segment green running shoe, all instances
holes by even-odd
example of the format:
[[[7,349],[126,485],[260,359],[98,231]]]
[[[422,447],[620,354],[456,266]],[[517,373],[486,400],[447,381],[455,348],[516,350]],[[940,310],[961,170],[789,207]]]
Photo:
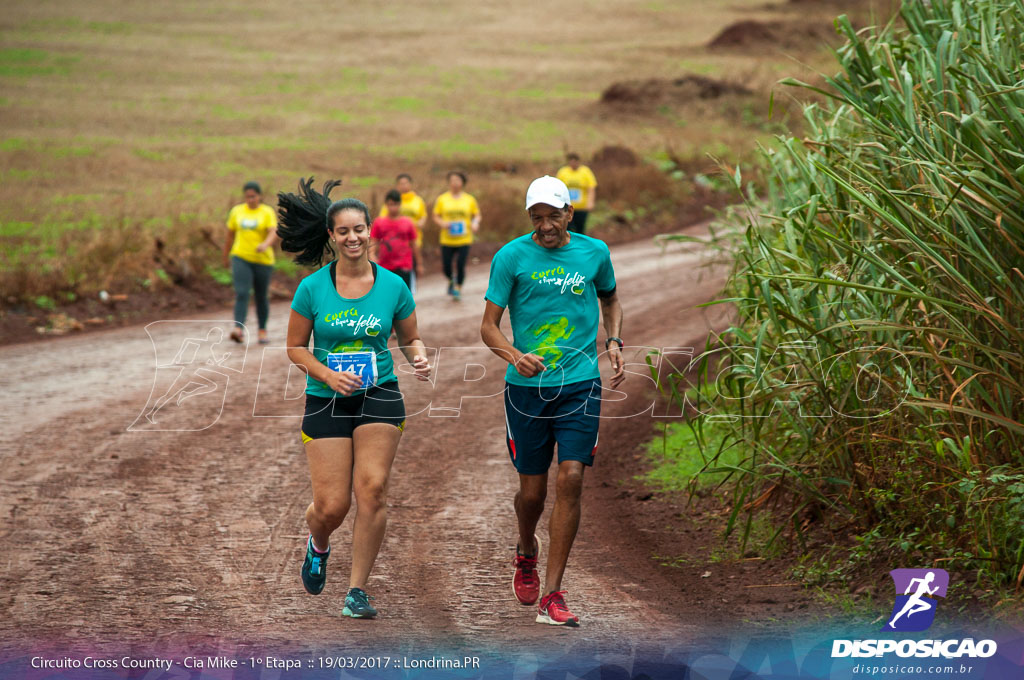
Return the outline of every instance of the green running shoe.
[[[313,549],[311,537],[307,542],[307,551],[301,571],[301,578],[305,589],[309,594],[316,595],[322,593],[326,580],[326,562],[330,553],[330,548],[324,554]]]
[[[377,614],[377,610],[369,604],[369,597],[364,590],[357,588],[351,588],[348,593],[345,600],[345,606],[342,613],[346,616],[354,618],[374,618]]]

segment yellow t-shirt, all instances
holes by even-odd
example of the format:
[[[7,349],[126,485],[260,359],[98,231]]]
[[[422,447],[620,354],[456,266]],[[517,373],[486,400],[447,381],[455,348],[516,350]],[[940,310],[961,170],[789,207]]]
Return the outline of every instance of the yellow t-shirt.
[[[231,210],[227,222],[227,228],[235,233],[235,238],[230,254],[255,264],[274,265],[274,248],[268,248],[262,252],[257,252],[257,248],[267,237],[269,230],[277,228],[277,220],[275,212],[271,207],[265,204],[261,204],[254,210],[250,209],[245,203],[234,206]]]
[[[558,170],[556,177],[564,182],[570,190],[570,196],[573,207],[578,210],[587,210],[591,190],[597,186],[597,181],[592,171],[586,166],[581,164],[576,171],[567,165]]]
[[[476,199],[470,194],[463,192],[456,198],[448,191],[439,196],[434,205],[433,213],[442,219],[452,222],[450,228],[440,230],[440,244],[447,246],[460,246],[472,244],[473,234],[471,226],[472,219],[480,213]]]
[[[417,227],[416,246],[422,246],[422,231],[418,225],[420,220],[427,216],[427,210],[425,202],[419,195],[414,192],[401,193],[400,215],[410,218]],[[381,208],[379,216],[384,218],[388,215],[386,205]]]

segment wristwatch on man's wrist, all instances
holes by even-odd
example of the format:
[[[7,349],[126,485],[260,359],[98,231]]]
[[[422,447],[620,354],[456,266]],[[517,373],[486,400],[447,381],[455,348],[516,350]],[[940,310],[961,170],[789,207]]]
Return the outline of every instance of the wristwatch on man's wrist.
[[[620,349],[624,347],[624,343],[621,338],[615,336],[611,336],[606,339],[605,346],[607,351],[610,347],[610,343],[614,341],[618,343]]]

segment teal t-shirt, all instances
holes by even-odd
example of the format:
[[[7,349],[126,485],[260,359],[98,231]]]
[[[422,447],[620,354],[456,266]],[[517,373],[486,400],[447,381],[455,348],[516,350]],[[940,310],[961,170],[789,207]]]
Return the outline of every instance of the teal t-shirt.
[[[415,310],[415,303],[408,287],[399,276],[373,263],[375,279],[370,291],[360,298],[342,298],[335,287],[334,275],[335,263],[331,263],[303,279],[295,292],[291,308],[313,322],[313,355],[323,364],[330,365],[328,355],[358,352],[372,352],[376,367],[376,384],[398,381],[394,371],[393,359],[387,345],[392,329],[393,321],[407,318]],[[307,394],[329,398],[341,395],[323,383],[307,375]]]
[[[544,248],[533,241],[532,232],[511,241],[501,248],[492,260],[486,299],[497,305],[508,308],[513,335],[513,345],[522,352],[536,354],[544,359],[547,370],[532,378],[524,378],[509,364],[505,379],[510,384],[554,386],[599,378],[596,347],[596,339],[600,316],[598,293],[606,294],[615,290],[616,284],[608,246],[603,241],[572,232],[568,245],[553,249]]]

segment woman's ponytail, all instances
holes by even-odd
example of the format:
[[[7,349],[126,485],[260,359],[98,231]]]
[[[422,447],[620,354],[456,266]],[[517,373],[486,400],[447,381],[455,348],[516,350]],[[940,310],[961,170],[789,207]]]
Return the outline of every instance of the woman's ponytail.
[[[327,251],[333,259],[334,251],[330,244],[329,233],[329,209],[332,204],[329,198],[330,191],[341,184],[341,180],[330,180],[325,183],[321,193],[312,188],[314,177],[299,180],[299,189],[297,194],[278,192],[278,210],[279,224],[277,233],[281,240],[281,247],[284,251],[296,254],[294,258],[296,263],[309,266],[317,266],[321,264]]]

